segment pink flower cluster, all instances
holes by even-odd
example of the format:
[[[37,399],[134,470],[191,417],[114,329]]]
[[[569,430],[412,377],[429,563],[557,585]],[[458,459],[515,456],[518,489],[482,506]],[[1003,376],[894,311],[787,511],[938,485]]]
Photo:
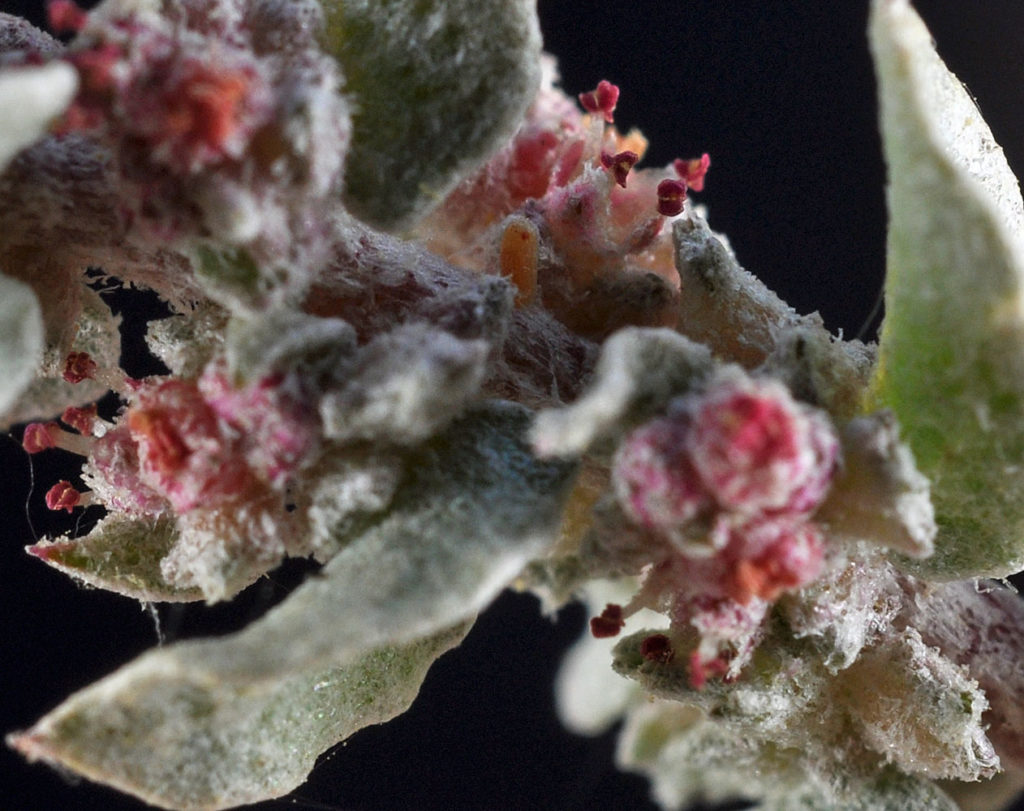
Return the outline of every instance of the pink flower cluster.
[[[178,513],[219,505],[270,486],[281,487],[314,445],[316,426],[315,415],[300,406],[298,398],[289,396],[280,375],[234,389],[219,369],[208,369],[197,382],[170,379],[142,386],[124,421],[137,449],[141,482],[167,499]]]
[[[699,685],[709,673],[725,672],[727,664],[750,643],[769,604],[783,592],[804,586],[821,572],[824,554],[822,534],[810,517],[824,499],[839,462],[839,441],[826,416],[794,400],[783,384],[732,372],[721,375],[703,394],[675,401],[668,415],[645,424],[628,435],[614,459],[613,480],[618,500],[630,520],[671,542],[672,555],[649,569],[636,603],[669,611],[674,624],[687,623],[697,628],[703,638],[695,658],[691,656],[691,677]]]
[[[545,83],[521,127],[507,147],[459,187],[418,227],[429,249],[456,263],[492,273],[496,269],[518,285],[518,276],[495,257],[493,245],[501,242],[501,233],[528,220],[539,233],[531,264],[537,266],[535,290],[524,291],[523,301],[538,302],[574,332],[599,341],[624,325],[674,326],[679,311],[673,300],[679,288],[667,218],[680,214],[685,208],[688,189],[701,190],[711,160],[706,155],[658,169],[637,169],[648,143],[637,130],[621,134],[613,124],[620,89],[606,80],[577,98],[585,113],[553,85],[553,72]],[[656,289],[655,295],[630,295],[624,291],[637,284]],[[630,305],[631,298],[643,302],[642,306]],[[649,279],[661,280],[661,289]]]
[[[238,499],[255,497],[271,488],[281,490],[314,449],[319,428],[318,416],[291,376],[277,373],[238,388],[232,385],[219,365],[211,365],[198,380],[155,378],[131,382],[130,405],[115,425],[97,418],[95,408],[68,408],[61,420],[79,433],[70,433],[55,422],[28,424],[22,445],[31,454],[57,447],[87,457],[86,475],[103,505],[133,515],[158,515],[171,507],[179,515],[198,509],[217,507]],[[50,509],[67,509],[94,503],[89,492],[72,494],[70,483],[63,482],[46,496]]]
[[[104,29],[88,45],[71,51],[67,58],[80,74],[81,88],[63,123],[63,130],[106,131],[123,142],[122,149],[144,150],[150,162],[184,173],[198,172],[209,164],[240,156],[254,132],[271,118],[272,93],[255,60],[240,49],[223,47],[200,49],[200,42],[177,36],[172,32],[128,18]],[[73,4],[61,3],[59,21],[71,26]],[[74,27],[84,27],[86,17],[75,18]]]

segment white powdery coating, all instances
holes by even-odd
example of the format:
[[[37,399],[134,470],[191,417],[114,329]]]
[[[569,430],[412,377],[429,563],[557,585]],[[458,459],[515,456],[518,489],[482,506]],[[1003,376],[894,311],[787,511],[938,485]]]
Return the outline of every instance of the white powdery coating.
[[[41,66],[10,68],[0,73],[0,109],[7,111],[17,111],[17,115],[5,115],[0,126],[0,171],[4,168],[16,154],[42,137],[53,119],[65,110],[78,88],[77,74],[71,66],[60,62],[54,62]]]
[[[460,414],[478,392],[484,378],[490,345],[483,340],[462,340],[428,325],[411,324],[399,327],[374,339],[357,354],[348,383],[339,390],[327,393],[321,401],[320,410],[326,437],[339,440],[382,439],[400,444],[414,444],[431,436]]]
[[[848,691],[851,718],[864,744],[904,772],[934,779],[949,779],[969,781],[991,778],[1000,768],[999,759],[985,732],[981,714],[989,707],[985,695],[964,667],[959,666],[925,643],[915,628],[908,629],[868,650],[844,675],[842,683]]]

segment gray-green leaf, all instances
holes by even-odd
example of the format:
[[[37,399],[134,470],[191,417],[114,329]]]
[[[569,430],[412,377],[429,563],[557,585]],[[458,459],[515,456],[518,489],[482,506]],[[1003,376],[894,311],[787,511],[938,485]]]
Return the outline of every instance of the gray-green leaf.
[[[191,666],[185,645],[154,650],[121,670],[75,695],[25,733],[10,736],[7,742],[32,760],[41,760],[70,769],[134,795],[161,808],[204,810],[229,808],[287,794],[305,780],[319,754],[364,727],[386,721],[405,711],[415,698],[429,666],[443,653],[459,643],[469,627],[470,622],[404,646],[373,650],[345,666],[310,670],[272,681],[255,682],[245,679],[219,679]]]
[[[326,49],[340,60],[345,78],[345,91],[353,105],[353,135],[345,170],[345,201],[354,214],[378,227],[401,228],[436,202],[463,176],[473,169],[514,132],[539,87],[541,42],[533,0],[486,2],[475,0],[322,0],[327,20]]]

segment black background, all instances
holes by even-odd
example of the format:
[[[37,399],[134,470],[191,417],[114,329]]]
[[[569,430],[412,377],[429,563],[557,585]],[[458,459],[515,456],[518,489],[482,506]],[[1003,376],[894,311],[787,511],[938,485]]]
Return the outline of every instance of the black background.
[[[607,77],[623,89],[616,119],[621,129],[638,125],[652,142],[646,166],[710,152],[713,163],[706,191],[695,197],[708,205],[712,228],[727,234],[741,261],[801,312],[820,310],[829,328],[854,335],[864,327],[881,284],[884,260],[884,172],[876,130],[874,82],[865,39],[866,0],[825,3],[819,0],[643,2],[539,0],[546,47],[560,57],[564,89],[575,95]],[[588,740],[565,734],[553,713],[552,683],[562,649],[581,632],[586,618],[578,607],[567,608],[555,624],[540,617],[534,598],[506,594],[480,621],[463,647],[438,661],[411,712],[385,726],[364,730],[326,756],[309,781],[290,798],[258,805],[260,809],[306,808],[357,811],[403,809],[649,809],[647,781],[617,773],[611,762],[612,738]],[[13,437],[0,436],[4,517],[0,550],[1,677],[0,731],[24,728],[63,699],[156,643],[153,619],[133,601],[77,587],[20,550],[35,537],[67,529],[62,518],[40,509],[43,495],[57,477],[37,456],[32,465]],[[1017,0],[921,0],[916,5],[930,26],[945,59],[971,89],[1019,176],[1024,168],[1024,41],[1024,5]],[[27,763],[0,747],[0,809],[140,809],[140,802]],[[224,632],[260,614],[302,576],[296,564],[260,582],[230,606],[159,610],[169,638]],[[41,21],[38,0],[0,0],[0,9]]]

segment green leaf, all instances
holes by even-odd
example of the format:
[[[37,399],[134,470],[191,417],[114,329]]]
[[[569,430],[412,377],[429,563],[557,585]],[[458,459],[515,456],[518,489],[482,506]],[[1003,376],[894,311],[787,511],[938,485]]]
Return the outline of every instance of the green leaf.
[[[884,150],[889,169],[888,205],[890,214],[885,320],[874,387],[875,405],[889,406],[896,414],[921,471],[930,478],[939,531],[933,556],[914,567],[925,575],[949,579],[1010,574],[1024,567],[1024,342],[1024,291],[1022,287],[1024,211],[1017,183],[970,96],[933,51],[928,31],[905,0],[874,0],[870,34],[879,79]]]
[[[143,601],[191,601],[203,599],[203,592],[197,588],[176,588],[162,577],[160,563],[176,542],[178,535],[173,519],[135,519],[112,513],[104,518],[85,536],[75,539],[65,538],[41,541],[27,548],[29,552],[60,571],[88,585],[109,590]]]
[[[486,2],[475,0],[321,0],[327,19],[326,50],[340,60],[353,110],[353,136],[346,164],[345,202],[355,215],[381,228],[401,228],[436,202],[463,176],[473,169],[514,132],[539,87],[541,42],[533,0]]]
[[[0,415],[4,414],[16,401],[31,381],[43,349],[43,329],[41,311],[36,296],[26,284],[0,273]]]
[[[94,780],[106,783],[160,807],[183,809],[222,809],[284,795],[303,783],[319,754],[364,727],[386,721],[405,711],[414,699],[430,665],[443,653],[458,644],[469,627],[468,623],[405,646],[373,650],[344,666],[306,671],[271,681],[219,678],[192,666],[187,646],[175,646],[152,651],[121,670],[73,696],[27,732],[9,736],[8,743],[28,757],[72,769]]]
[[[343,549],[277,608],[240,633],[218,639],[184,642],[146,655],[68,701],[12,743],[29,757],[45,759],[166,806],[178,808],[219,808],[281,795],[300,783],[318,752],[367,723],[375,723],[404,710],[430,661],[457,642],[458,632],[443,631],[471,620],[534,558],[546,552],[557,535],[561,506],[575,469],[571,464],[537,462],[524,440],[532,413],[514,404],[490,403],[457,420],[448,431],[414,452],[390,513]],[[380,695],[383,713],[365,716],[356,712],[373,695]],[[313,695],[320,682],[339,683],[327,701]],[[399,646],[399,652],[368,653]]]

